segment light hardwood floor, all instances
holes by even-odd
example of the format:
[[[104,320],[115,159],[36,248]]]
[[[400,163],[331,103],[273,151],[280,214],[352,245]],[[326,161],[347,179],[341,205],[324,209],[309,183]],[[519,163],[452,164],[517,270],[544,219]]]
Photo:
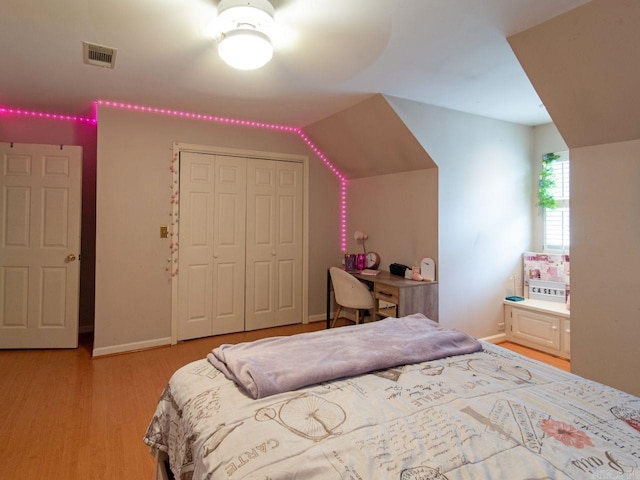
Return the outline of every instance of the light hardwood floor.
[[[509,342],[504,342],[499,344],[500,346],[534,359],[551,365],[559,369],[570,372],[570,361],[566,359],[534,350],[524,346]]]
[[[154,473],[153,460],[142,440],[162,390],[173,372],[185,364],[205,357],[210,350],[223,343],[237,343],[274,335],[284,335],[324,329],[324,322],[192,340],[174,346],[92,359],[90,337],[81,337],[81,346],[74,350],[0,351],[0,473],[0,477],[15,480],[131,479],[152,480]],[[513,345],[503,344],[540,360],[552,363],[559,359]]]

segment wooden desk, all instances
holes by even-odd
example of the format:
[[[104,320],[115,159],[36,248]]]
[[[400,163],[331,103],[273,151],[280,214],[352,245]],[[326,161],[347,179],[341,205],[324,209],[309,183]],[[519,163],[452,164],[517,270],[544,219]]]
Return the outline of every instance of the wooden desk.
[[[390,316],[400,317],[416,313],[422,313],[429,318],[438,322],[438,282],[422,282],[406,279],[398,276],[392,275],[387,271],[379,271],[378,275],[365,275],[358,273],[352,273],[353,276],[370,285],[374,295],[374,315],[376,320]],[[331,294],[332,286],[329,271],[327,271],[327,294],[326,327],[330,329],[331,321]],[[382,308],[381,301],[395,305],[387,309]]]

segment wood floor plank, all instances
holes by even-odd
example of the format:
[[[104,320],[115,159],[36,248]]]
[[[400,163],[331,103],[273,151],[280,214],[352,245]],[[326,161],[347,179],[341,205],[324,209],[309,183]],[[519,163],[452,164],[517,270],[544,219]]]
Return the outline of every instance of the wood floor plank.
[[[504,342],[499,344],[500,346],[528,357],[548,364],[565,371],[570,371],[570,361],[566,359],[562,358],[520,345],[510,342]]]

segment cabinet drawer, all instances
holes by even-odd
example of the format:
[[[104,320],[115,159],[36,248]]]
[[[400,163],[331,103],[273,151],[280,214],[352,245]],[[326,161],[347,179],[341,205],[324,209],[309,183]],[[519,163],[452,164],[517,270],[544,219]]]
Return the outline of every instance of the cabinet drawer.
[[[560,320],[558,317],[531,312],[514,308],[512,311],[512,337],[542,346],[555,349],[560,349]]]
[[[391,303],[398,304],[399,302],[399,288],[394,286],[386,285],[380,285],[376,284],[375,294],[375,298]]]

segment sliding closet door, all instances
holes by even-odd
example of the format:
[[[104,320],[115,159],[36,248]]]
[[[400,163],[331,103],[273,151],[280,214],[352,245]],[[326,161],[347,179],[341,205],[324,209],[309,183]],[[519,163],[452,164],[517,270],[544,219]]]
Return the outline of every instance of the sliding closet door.
[[[180,152],[180,234],[178,292],[178,340],[182,340],[244,330],[244,271],[246,191],[246,165],[244,159],[189,152]]]
[[[247,264],[246,309],[245,330],[252,330],[302,322],[302,268],[303,166],[298,163],[249,159],[248,163],[247,180]]]

